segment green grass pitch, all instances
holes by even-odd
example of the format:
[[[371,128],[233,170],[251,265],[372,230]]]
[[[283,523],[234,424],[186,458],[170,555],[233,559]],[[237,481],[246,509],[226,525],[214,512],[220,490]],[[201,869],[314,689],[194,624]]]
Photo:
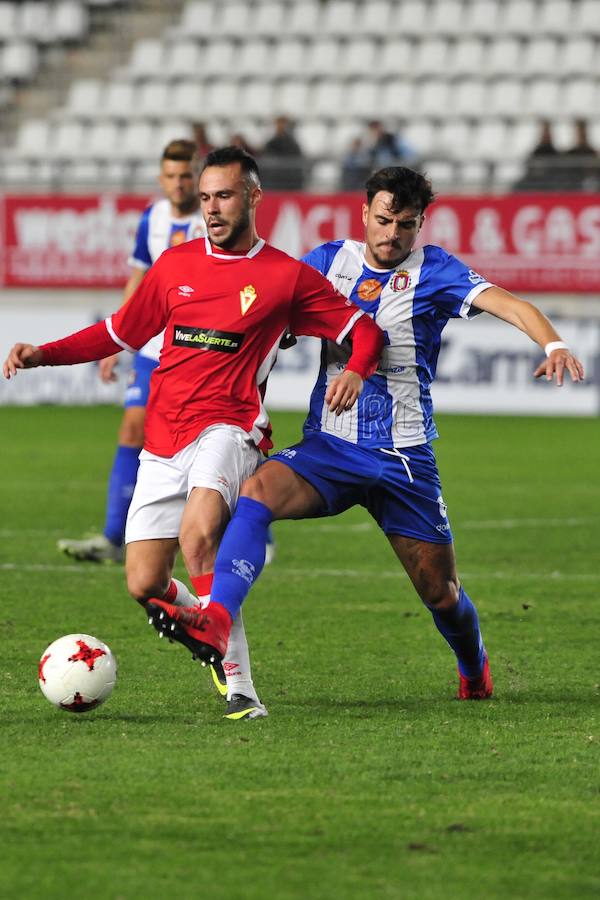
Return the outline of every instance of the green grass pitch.
[[[0,896],[8,898],[204,898],[212,900],[372,900],[499,900],[519,898],[577,899],[600,896],[598,841],[600,822],[599,636],[600,422],[593,420],[463,417],[439,417],[436,449],[463,582],[478,606],[495,679],[497,696],[489,703],[457,703],[454,660],[381,536],[361,509],[328,521],[277,523],[278,556],[245,605],[255,678],[271,716],[255,722],[228,722],[206,675],[181,646],[160,643],[125,589],[121,567],[76,565],[56,553],[56,540],[102,526],[105,488],[120,412],[114,408],[0,409],[2,520],[0,524],[1,617]],[[48,642],[74,630],[95,634],[111,646],[120,664],[117,688],[105,706],[81,717],[61,712],[48,705],[37,685],[37,660]],[[300,415],[275,415],[278,447],[300,435]]]

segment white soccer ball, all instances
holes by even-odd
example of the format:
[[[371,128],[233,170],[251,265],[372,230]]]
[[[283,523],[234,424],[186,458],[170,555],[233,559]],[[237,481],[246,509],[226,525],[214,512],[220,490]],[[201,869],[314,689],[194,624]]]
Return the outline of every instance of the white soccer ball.
[[[109,647],[95,637],[85,634],[71,634],[59,638],[49,645],[42,655],[39,664],[39,685],[45,697],[57,707],[76,713],[88,711],[103,703],[111,694],[116,682],[117,663]]]

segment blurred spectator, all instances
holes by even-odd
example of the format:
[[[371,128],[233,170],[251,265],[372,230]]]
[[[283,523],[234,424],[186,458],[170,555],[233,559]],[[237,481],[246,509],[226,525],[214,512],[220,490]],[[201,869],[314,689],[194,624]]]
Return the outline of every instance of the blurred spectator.
[[[258,154],[258,150],[247,142],[243,135],[238,132],[234,132],[229,137],[229,143],[231,146],[235,146],[245,151],[255,158]]]
[[[200,121],[192,123],[193,139],[195,142],[198,149],[198,153],[202,160],[209,152],[210,152],[214,149],[214,145],[210,142],[208,138],[205,124]]]
[[[521,179],[513,186],[516,191],[528,191],[562,189],[560,174],[560,152],[555,145],[550,121],[543,119],[540,123],[540,128],[538,141],[527,157],[525,171]]]
[[[261,167],[261,172],[263,184],[267,189],[282,190],[290,190],[301,189],[304,185],[304,159],[302,151],[294,136],[292,124],[287,116],[278,116],[274,121],[275,129],[274,134],[265,144],[262,150]]]
[[[370,155],[360,137],[355,137],[352,142],[348,151],[342,160],[341,179],[341,186],[342,190],[350,191],[363,189],[366,181],[372,169],[370,162]]]
[[[368,123],[368,136],[367,150],[370,168],[375,170],[392,165],[414,165],[417,155],[413,147],[399,135],[386,130],[382,122],[378,120],[373,120]]]
[[[592,145],[589,138],[587,122],[581,118],[574,121],[575,143],[562,154],[562,175],[561,180],[564,190],[597,190],[600,185],[600,158],[598,152]]]

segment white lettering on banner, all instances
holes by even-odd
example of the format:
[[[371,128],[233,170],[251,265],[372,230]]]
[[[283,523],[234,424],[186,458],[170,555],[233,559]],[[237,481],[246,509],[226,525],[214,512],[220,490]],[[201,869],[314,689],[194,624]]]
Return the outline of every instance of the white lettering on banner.
[[[588,206],[577,214],[565,206],[555,206],[548,210],[536,205],[526,205],[516,212],[512,221],[512,241],[518,252],[529,259],[540,256],[562,254],[568,258],[564,262],[575,260],[582,257],[596,257],[600,249],[600,206]]]
[[[506,249],[506,244],[499,211],[489,208],[483,208],[476,213],[474,220],[474,227],[473,232],[470,238],[470,246],[473,251],[478,253],[489,254],[503,253]]]
[[[321,203],[315,204],[304,213],[299,204],[292,202],[286,202],[282,204],[268,238],[269,243],[297,258],[317,246],[329,240],[345,238],[351,231],[351,212],[347,207]]]
[[[450,207],[436,204],[428,215],[427,222],[426,242],[443,246],[452,252],[457,253],[461,245],[461,226],[460,219],[456,211]]]
[[[61,253],[72,255],[78,252],[89,253],[124,253],[124,247],[128,247],[132,243],[139,218],[139,212],[135,210],[118,211],[113,197],[99,197],[98,206],[81,211],[74,208],[56,209],[37,207],[19,209],[14,216],[19,248],[27,250],[55,249]]]

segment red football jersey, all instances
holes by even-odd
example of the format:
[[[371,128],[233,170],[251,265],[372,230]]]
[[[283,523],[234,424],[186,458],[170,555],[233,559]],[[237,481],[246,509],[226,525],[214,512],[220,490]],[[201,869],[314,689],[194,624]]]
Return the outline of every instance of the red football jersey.
[[[159,366],[153,371],[145,425],[145,448],[158,455],[170,457],[193,441],[206,427],[218,423],[238,425],[251,435],[253,440],[264,447],[269,424],[259,388],[275,362],[280,339],[288,327],[295,334],[322,337],[340,343],[363,312],[333,288],[322,274],[260,240],[247,254],[225,253],[214,248],[204,237],[165,251],[155,262],[130,300],[105,322],[110,335],[123,349],[139,349],[153,336],[166,328]]]

